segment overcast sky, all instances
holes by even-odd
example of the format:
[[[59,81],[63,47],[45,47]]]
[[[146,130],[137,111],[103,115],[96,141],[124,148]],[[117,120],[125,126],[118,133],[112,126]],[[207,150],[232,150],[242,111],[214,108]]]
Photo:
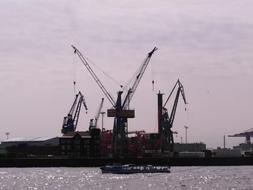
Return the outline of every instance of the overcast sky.
[[[135,1],[99,0],[74,1],[66,0],[21,0],[0,0],[0,94],[1,116],[0,139],[5,139],[5,132],[10,132],[10,137],[52,137],[61,135],[62,120],[69,110],[74,98],[73,79],[77,82],[76,89],[83,92],[89,109],[88,114],[81,113],[80,124],[77,130],[87,130],[89,121],[95,115],[103,94],[73,51],[69,45],[74,44],[90,61],[92,67],[110,93],[116,98],[116,92],[120,89],[119,84],[125,85],[133,75],[148,53],[154,46],[158,47],[132,100],[131,107],[136,108],[136,118],[129,121],[129,131],[142,130],[149,132],[157,132],[157,94],[159,90],[167,97],[178,77],[184,86],[188,103],[186,112],[182,99],[180,100],[173,129],[179,133],[175,138],[179,143],[181,137],[185,138],[184,124],[188,126],[188,142],[205,142],[210,147],[223,146],[223,136],[243,131],[253,127],[252,109],[253,103],[252,99],[253,95],[252,81],[253,73],[253,29],[252,12],[253,2],[249,0],[175,0],[171,1],[163,0],[158,1],[144,0]],[[228,138],[227,142],[230,147],[244,141],[244,138],[234,139]],[[112,129],[113,122],[111,118],[105,118],[105,129]],[[111,106],[106,99],[104,111]],[[114,79],[110,79],[104,75],[101,69]],[[153,92],[151,80],[155,80],[155,88]]]

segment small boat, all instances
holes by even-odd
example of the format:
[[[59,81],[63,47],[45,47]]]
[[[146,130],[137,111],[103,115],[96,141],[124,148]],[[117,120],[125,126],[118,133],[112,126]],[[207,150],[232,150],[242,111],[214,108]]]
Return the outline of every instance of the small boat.
[[[126,165],[107,165],[100,168],[103,174],[104,173],[121,174],[126,174],[143,173],[170,173],[170,166],[162,166],[144,165],[138,165],[128,164]]]

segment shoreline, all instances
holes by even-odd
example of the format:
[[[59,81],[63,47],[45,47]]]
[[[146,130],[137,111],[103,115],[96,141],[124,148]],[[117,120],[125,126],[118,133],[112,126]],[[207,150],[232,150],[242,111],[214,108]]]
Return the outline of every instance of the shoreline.
[[[107,164],[117,163],[126,164],[130,164],[128,163],[139,165],[152,165],[187,166],[238,166],[253,165],[253,157],[218,157],[214,158],[140,158],[116,159],[118,160],[107,158],[81,158],[77,159],[63,158],[0,158],[0,168],[7,167],[98,167],[103,166]]]

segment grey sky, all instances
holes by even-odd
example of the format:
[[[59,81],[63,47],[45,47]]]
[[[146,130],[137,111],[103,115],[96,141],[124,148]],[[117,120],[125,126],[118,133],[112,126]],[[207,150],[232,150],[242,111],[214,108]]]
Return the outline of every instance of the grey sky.
[[[77,80],[77,87],[84,93],[89,109],[88,115],[83,114],[78,130],[87,130],[89,119],[94,116],[99,104],[102,94],[100,90],[69,46],[73,43],[94,63],[116,79],[119,83],[124,84],[130,79],[147,54],[156,45],[159,50],[154,54],[143,79],[133,98],[131,105],[136,109],[137,118],[129,122],[129,130],[144,130],[151,132],[157,131],[156,94],[160,89],[167,96],[178,77],[183,84],[189,104],[186,113],[181,100],[177,112],[174,129],[180,133],[175,140],[180,141],[180,136],[184,136],[184,124],[189,126],[189,141],[194,142],[204,141],[210,147],[222,146],[223,135],[232,134],[252,127],[253,122],[251,113],[253,92],[251,85],[253,74],[252,59],[253,30],[252,11],[253,2],[249,0],[240,1],[236,0],[211,0],[137,1],[96,0],[82,1],[57,0],[53,1],[39,0],[35,1],[29,0],[1,0],[0,5],[0,21],[1,25],[0,36],[0,90],[1,120],[0,137],[4,139],[4,133],[10,131],[12,137],[22,137],[55,136],[60,135],[62,120],[69,109],[74,97],[72,81]],[[99,76],[108,90],[116,97],[116,93],[119,87],[105,76],[95,67],[95,71]],[[245,139],[228,139],[229,147]],[[112,129],[112,119],[106,119],[105,124],[106,129]],[[152,91],[151,80],[155,80],[155,91]],[[110,106],[107,101],[104,110]]]

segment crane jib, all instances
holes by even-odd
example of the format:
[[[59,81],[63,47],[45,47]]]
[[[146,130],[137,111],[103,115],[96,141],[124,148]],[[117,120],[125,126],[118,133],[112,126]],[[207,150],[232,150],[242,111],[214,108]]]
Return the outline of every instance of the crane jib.
[[[137,88],[144,73],[150,61],[151,57],[153,54],[158,48],[154,47],[152,51],[148,53],[148,55],[142,64],[136,77],[136,79],[133,84],[131,88],[129,90],[123,102],[123,106],[124,108],[128,108],[131,100]]]
[[[74,53],[76,53],[84,65],[91,75],[102,91],[106,97],[112,105],[114,108],[116,104],[116,102],[115,101],[110,94],[106,89],[95,73],[89,65],[87,60],[86,60],[82,54],[75,46],[71,45],[71,46],[74,50]]]

